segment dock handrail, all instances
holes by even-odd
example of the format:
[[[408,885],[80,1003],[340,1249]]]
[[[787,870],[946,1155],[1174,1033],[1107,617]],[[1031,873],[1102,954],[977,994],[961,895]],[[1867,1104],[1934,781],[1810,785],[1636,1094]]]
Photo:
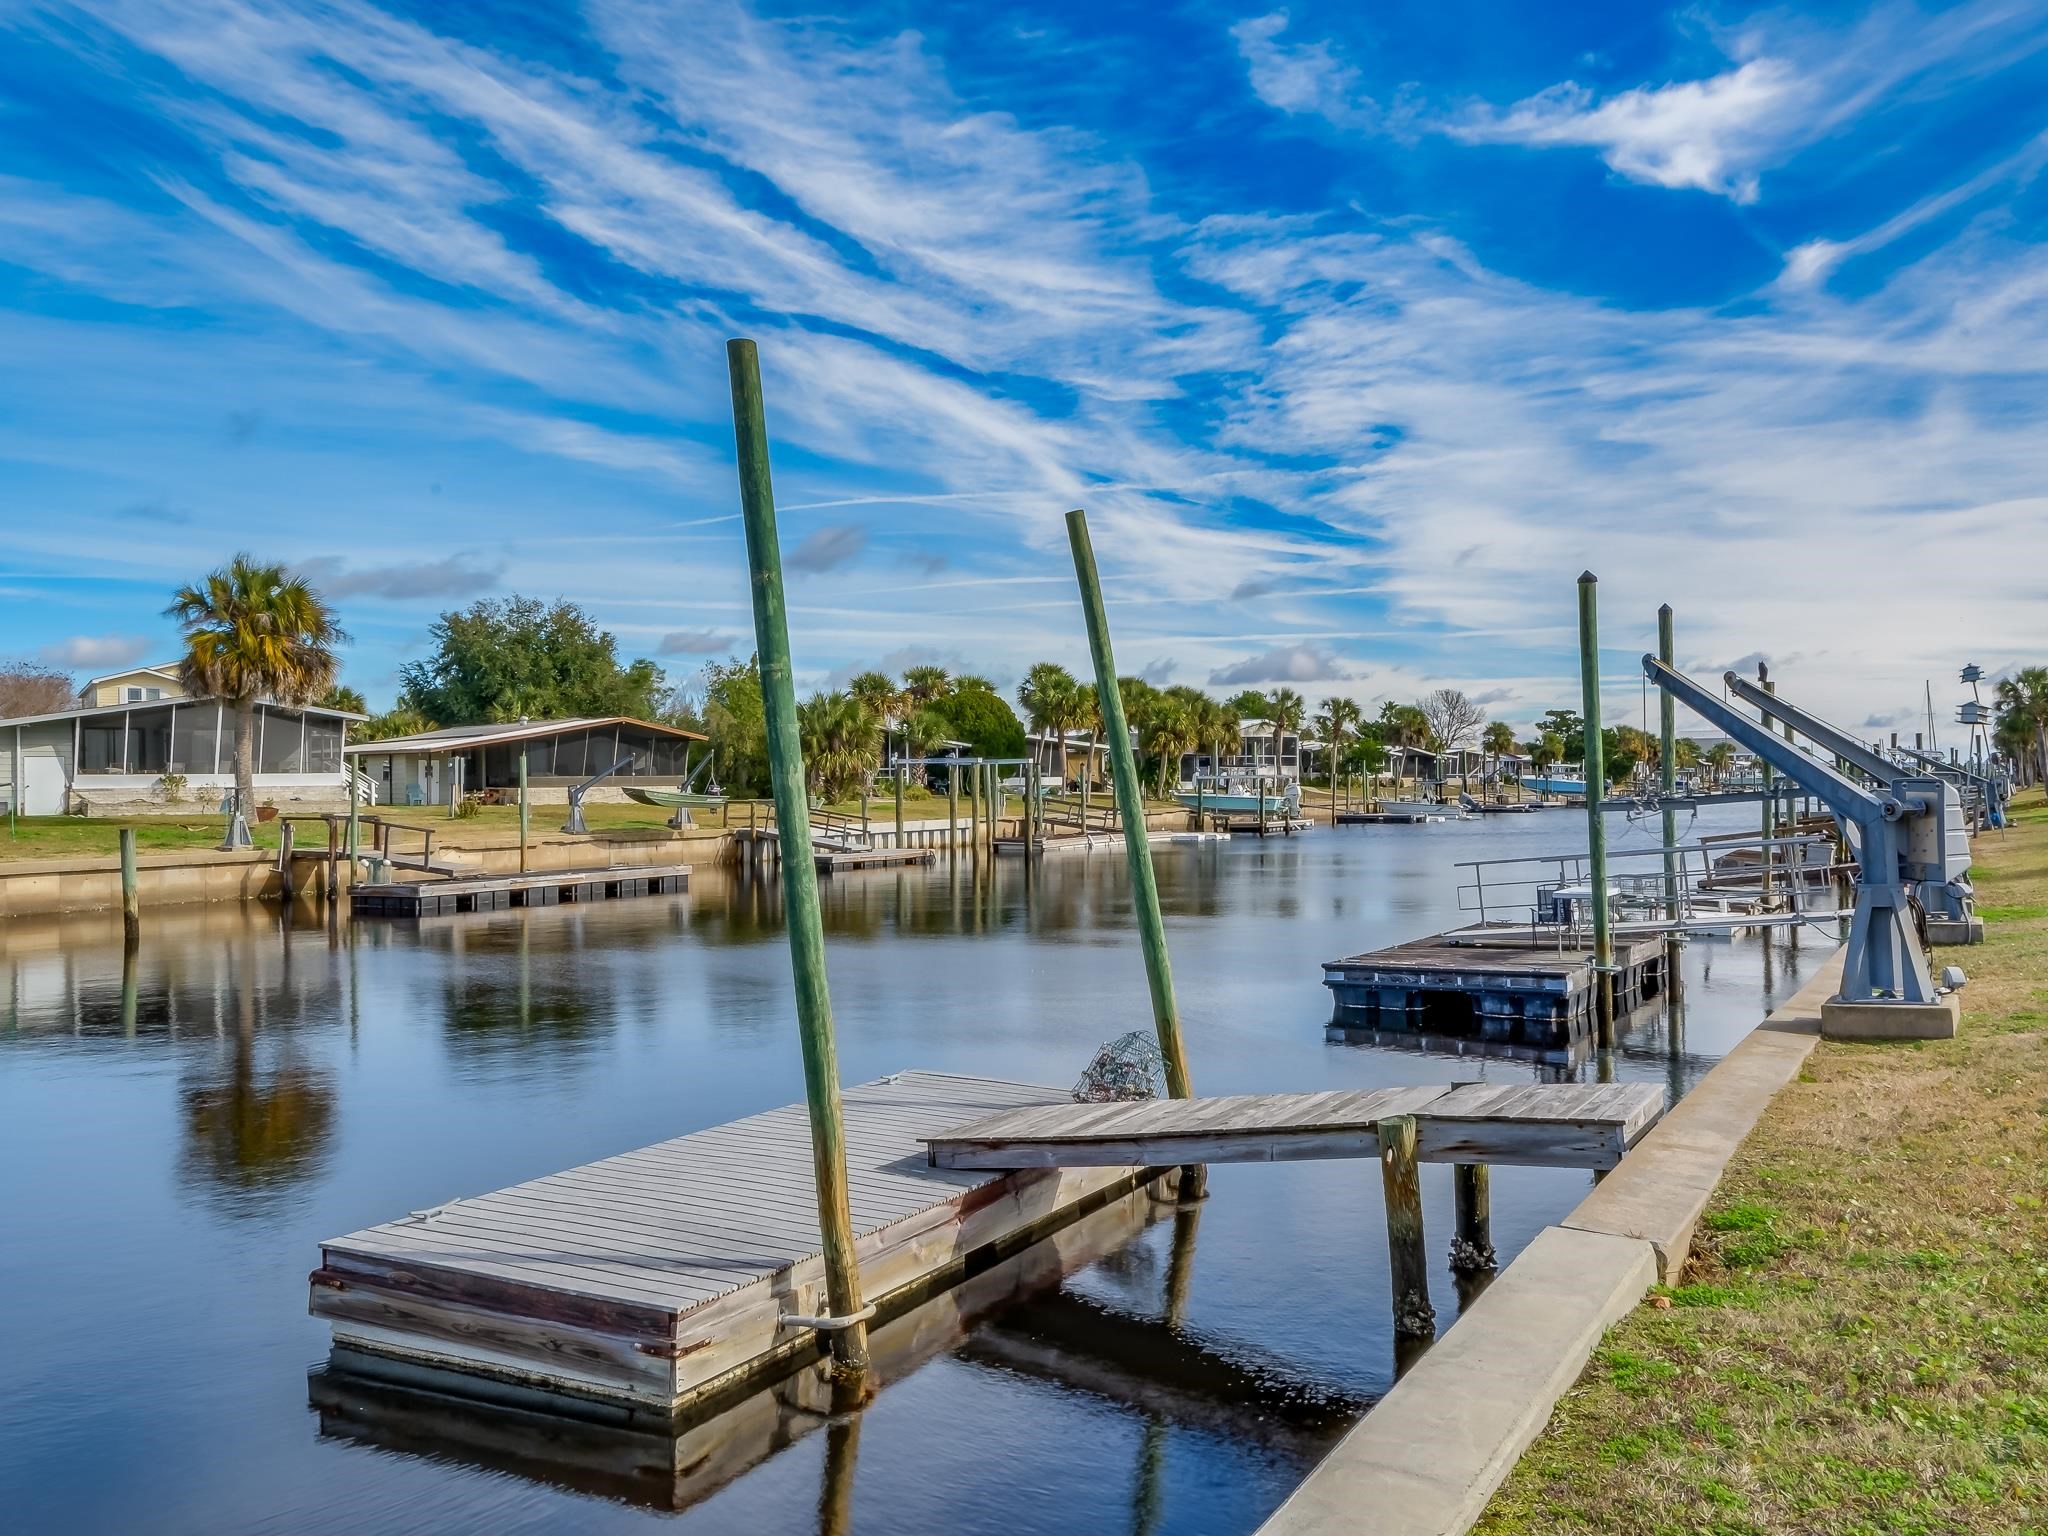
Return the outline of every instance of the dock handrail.
[[[1693,895],[1733,884],[1713,866],[1715,859],[1743,849],[1754,849],[1788,874],[1797,872],[1805,881],[1830,880],[1856,866],[1833,863],[1833,837],[1815,832],[1772,838],[1750,835],[1737,840],[1720,839],[1607,851],[1609,864],[1632,860],[1656,860],[1647,872],[1611,874],[1609,885],[1628,895],[1639,885],[1646,896],[1662,895],[1664,854],[1676,856],[1685,913],[1690,914]],[[1475,913],[1480,925],[1503,919],[1509,912],[1534,923],[1537,913],[1536,893],[1546,887],[1585,884],[1589,879],[1590,855],[1581,851],[1456,861],[1452,867],[1473,872],[1457,889],[1459,911]],[[1808,863],[1803,855],[1779,859],[1778,850],[1801,850],[1815,846],[1829,849],[1829,863]],[[1512,866],[1536,867],[1536,874],[1497,879],[1487,872]],[[1516,890],[1528,893],[1528,901],[1503,899]],[[1693,873],[1692,855],[1699,857],[1698,876]],[[1794,900],[1798,900],[1798,882],[1793,882]]]

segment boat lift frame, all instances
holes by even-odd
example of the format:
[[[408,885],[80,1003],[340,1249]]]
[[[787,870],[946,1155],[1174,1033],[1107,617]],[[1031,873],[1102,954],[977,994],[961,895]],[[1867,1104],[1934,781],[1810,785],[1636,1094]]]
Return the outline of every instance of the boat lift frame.
[[[1804,751],[1653,655],[1645,654],[1641,664],[1648,680],[1800,786],[1858,834],[1859,872],[1839,994],[1823,1007],[1823,1033],[1953,1034],[1956,1005],[1952,986],[1937,991],[1914,911],[1916,893],[1950,883],[1946,786],[1937,778],[1898,774],[1869,787]],[[1839,1010],[1840,1029],[1829,1029],[1828,1009]],[[1887,1013],[1897,1016],[1889,1023],[1871,1018]],[[1857,743],[1858,756],[1872,756]]]
[[[1930,812],[1939,827],[1944,873],[1940,879],[1922,881],[1916,893],[1931,925],[1930,936],[1937,942],[1981,942],[1983,924],[1974,914],[1974,893],[1968,877],[1970,862],[1967,824],[1957,787],[1941,774],[1934,775],[1940,803]],[[1875,787],[1888,788],[1903,777],[1899,766],[1832,724],[1789,703],[1730,670],[1723,675],[1728,691],[1782,722],[1870,779]],[[1926,775],[1912,775],[1916,781],[1925,782]]]
[[[639,760],[641,753],[633,752],[623,756],[613,764],[567,790],[569,815],[561,831],[568,834],[587,835],[588,831],[583,815],[583,802],[585,794],[602,780],[629,767]]]

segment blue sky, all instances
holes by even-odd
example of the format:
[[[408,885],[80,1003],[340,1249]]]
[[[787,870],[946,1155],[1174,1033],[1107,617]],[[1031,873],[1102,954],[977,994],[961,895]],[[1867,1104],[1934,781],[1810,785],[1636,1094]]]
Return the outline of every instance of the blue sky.
[[[1034,659],[1086,660],[1060,514],[1089,508],[1123,665],[1156,679],[1380,698],[1456,684],[1517,724],[1576,695],[1572,578],[1600,572],[1611,708],[1633,719],[1657,603],[1675,604],[1685,665],[1769,654],[1788,694],[1858,726],[1911,722],[1926,678],[2047,659],[2048,3],[1750,7],[1528,4],[874,6],[836,13],[632,0],[546,7],[122,1],[0,7],[0,651],[94,671],[168,651],[167,591],[242,547],[314,573],[355,635],[345,676],[381,705],[438,610],[513,591],[571,597],[678,676],[750,641],[722,341],[751,334],[762,351],[799,667],[808,682],[933,659],[1010,682]]]

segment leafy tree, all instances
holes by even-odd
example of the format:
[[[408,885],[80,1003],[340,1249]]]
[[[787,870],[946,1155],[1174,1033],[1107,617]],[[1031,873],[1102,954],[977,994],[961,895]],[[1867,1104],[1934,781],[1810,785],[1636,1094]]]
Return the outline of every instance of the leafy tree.
[[[328,689],[316,702],[320,706],[352,713],[369,714],[364,696],[354,688],[336,684]]]
[[[1564,738],[1554,730],[1542,730],[1527,746],[1532,763],[1539,776],[1547,774],[1548,770],[1564,760],[1566,754]]]
[[[333,649],[348,641],[325,602],[304,578],[289,574],[284,565],[259,563],[246,554],[238,554],[225,566],[176,592],[165,614],[178,620],[184,632],[184,652],[179,661],[180,680],[191,695],[220,698],[235,708],[242,722],[235,734],[234,770],[239,802],[245,808],[253,804],[255,729],[249,711],[258,700],[303,707],[333,687],[338,663]]]
[[[703,669],[705,726],[713,756],[712,774],[730,791],[747,794],[762,794],[769,785],[765,714],[757,657],[742,663],[736,658],[709,663]]]
[[[1418,702],[1416,707],[1426,720],[1440,751],[1462,751],[1486,719],[1485,711],[1459,689],[1446,687],[1437,689]],[[1461,788],[1468,788],[1468,778],[1463,769],[1461,756]]]
[[[984,679],[959,678],[952,693],[929,704],[930,712],[945,723],[945,738],[967,742],[973,755],[987,757],[1023,757],[1025,750],[1024,729],[1011,707]]]
[[[436,650],[428,660],[410,663],[401,669],[401,702],[450,725],[501,721],[619,715],[645,719],[659,713],[665,680],[652,661],[618,662],[615,636],[598,628],[577,604],[518,596],[478,601],[467,609],[442,614],[431,628]]]
[[[1256,689],[1245,689],[1226,701],[1226,705],[1240,720],[1249,719],[1265,720],[1270,718],[1271,702],[1267,695]]]
[[[1603,729],[1601,733],[1604,777],[1608,785],[1629,779],[1642,761],[1642,744],[1646,734],[1635,728],[1623,726]]]
[[[1573,711],[1553,709],[1545,713],[1537,723],[1538,736],[1546,734],[1554,735],[1560,740],[1562,753],[1559,762],[1576,762],[1582,760],[1584,749],[1584,721],[1581,715]]]
[[[1731,742],[1725,740],[1714,743],[1701,754],[1701,761],[1709,769],[1714,786],[1719,787],[1725,782],[1737,756],[1736,748]]]
[[[1398,704],[1390,700],[1382,705],[1378,721],[1384,742],[1390,747],[1429,749],[1434,741],[1428,719],[1418,706]]]
[[[0,665],[0,719],[64,712],[77,704],[77,692],[68,674],[34,662],[21,661]]]

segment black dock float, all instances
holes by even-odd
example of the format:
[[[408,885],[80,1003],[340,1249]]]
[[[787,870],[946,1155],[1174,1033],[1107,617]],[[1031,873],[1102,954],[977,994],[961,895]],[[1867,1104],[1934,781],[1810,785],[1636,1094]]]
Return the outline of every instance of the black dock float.
[[[1590,956],[1579,947],[1558,948],[1555,938],[1505,927],[1497,933],[1438,935],[1324,964],[1324,982],[1334,995],[1331,1028],[1420,1033],[1553,1050],[1568,1049],[1595,1029],[1595,975]],[[1615,994],[1618,1013],[1662,990],[1664,945],[1659,938],[1615,942]]]
[[[650,868],[616,868],[549,871],[500,876],[460,877],[427,881],[356,885],[350,889],[353,916],[417,918],[471,912],[486,912],[640,896],[681,893],[689,888],[689,865]]]

